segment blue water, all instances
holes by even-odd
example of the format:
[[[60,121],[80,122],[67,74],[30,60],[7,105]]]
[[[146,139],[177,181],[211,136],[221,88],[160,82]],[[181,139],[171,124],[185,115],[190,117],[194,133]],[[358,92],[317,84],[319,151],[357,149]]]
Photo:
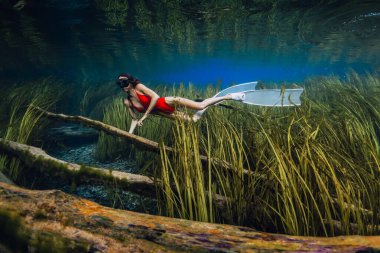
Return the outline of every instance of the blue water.
[[[187,4],[171,10],[167,2],[145,1],[147,14],[136,15],[137,1],[129,1],[128,12],[114,11],[121,24],[112,24],[105,18],[113,13],[100,8],[95,1],[59,1],[49,0],[47,1],[33,1],[21,10],[16,10],[4,2],[1,4],[0,71],[0,79],[25,80],[52,75],[69,82],[88,82],[101,83],[113,80],[120,72],[129,72],[148,84],[165,84],[192,83],[199,86],[221,82],[222,86],[256,80],[283,82],[300,82],[311,76],[332,74],[343,76],[350,70],[375,73],[380,70],[380,5],[378,1],[331,1],[327,4],[318,4],[318,1],[305,2],[301,1],[291,6],[285,5],[274,12],[267,9],[258,9],[252,4],[247,4],[236,7],[236,1],[222,1],[214,6],[200,2],[191,6],[194,1],[181,1]],[[140,16],[151,20],[149,29],[138,23]],[[181,27],[183,23],[192,24],[192,29],[186,29],[191,25]],[[103,0],[97,3],[107,3],[112,1]],[[175,21],[170,21],[173,14]],[[187,21],[175,22],[182,19]]]

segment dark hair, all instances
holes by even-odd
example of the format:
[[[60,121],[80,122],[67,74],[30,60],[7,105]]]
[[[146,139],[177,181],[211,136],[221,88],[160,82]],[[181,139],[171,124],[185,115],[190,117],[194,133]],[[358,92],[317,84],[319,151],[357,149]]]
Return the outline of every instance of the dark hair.
[[[128,74],[123,73],[118,76],[118,81],[117,79],[116,84],[121,88],[128,87],[129,84],[133,84],[131,85],[135,88],[138,83],[140,83],[140,81],[136,78],[132,76],[133,75],[126,73]]]

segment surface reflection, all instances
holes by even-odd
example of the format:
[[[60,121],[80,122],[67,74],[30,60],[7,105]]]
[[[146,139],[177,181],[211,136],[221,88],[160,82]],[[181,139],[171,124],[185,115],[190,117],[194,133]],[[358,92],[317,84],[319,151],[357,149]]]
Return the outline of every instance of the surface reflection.
[[[114,1],[108,0],[86,1],[30,1],[21,9],[16,9],[6,1],[1,1],[0,51],[2,55],[0,72],[3,77],[14,76],[22,66],[24,70],[24,77],[36,75],[58,75],[73,79],[83,78],[83,72],[95,79],[108,79],[123,68],[137,74],[146,76],[148,80],[156,81],[175,80],[169,75],[179,69],[184,75],[187,68],[197,68],[212,59],[220,59],[229,62],[227,68],[236,64],[245,66],[243,75],[248,76],[250,72],[255,72],[257,65],[270,65],[267,78],[282,75],[281,71],[276,73],[278,69],[304,65],[312,72],[302,69],[298,70],[299,78],[317,74],[322,65],[328,70],[325,74],[344,71],[352,67],[359,71],[377,71],[380,65],[379,44],[380,6],[374,1],[290,1],[256,1],[252,3],[245,1],[143,1]],[[222,77],[214,64],[212,76]],[[181,81],[197,81],[188,76],[183,76]],[[163,80],[155,80],[159,75]],[[227,71],[223,68],[219,72]]]

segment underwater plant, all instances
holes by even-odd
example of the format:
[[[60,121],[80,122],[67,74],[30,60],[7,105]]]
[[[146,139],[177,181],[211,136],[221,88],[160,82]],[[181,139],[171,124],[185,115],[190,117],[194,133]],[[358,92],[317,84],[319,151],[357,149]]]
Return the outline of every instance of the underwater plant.
[[[379,159],[378,144],[378,103],[379,79],[372,76],[360,77],[352,73],[345,81],[332,77],[308,80],[306,84],[306,94],[303,105],[284,117],[274,111],[256,119],[259,128],[253,131],[248,145],[252,147],[257,165],[256,172],[268,179],[257,186],[256,195],[261,207],[257,216],[272,221],[277,231],[293,234],[313,235],[360,234],[372,234],[378,231],[379,213],[368,215],[368,211],[379,205],[379,200],[374,197],[380,189],[378,159]],[[262,218],[256,224],[264,224]],[[272,218],[278,215],[277,220]]]
[[[32,82],[28,82],[18,85],[18,87],[10,91],[7,97],[7,101],[10,111],[8,112],[9,118],[8,122],[4,126],[5,132],[2,134],[4,139],[16,141],[20,143],[28,143],[35,140],[44,126],[41,120],[42,114],[36,107],[48,109],[57,103],[64,91],[57,91],[54,87],[59,81],[55,80],[52,78],[45,78]],[[20,163],[16,158],[8,159],[3,156],[0,160],[0,170],[7,175],[13,180],[19,179],[19,176],[22,176]],[[33,86],[33,89],[28,88]]]
[[[379,201],[377,197],[380,190],[379,149],[379,98],[380,85],[379,78],[371,75],[361,76],[351,72],[345,81],[335,77],[311,79],[305,83],[306,92],[302,106],[295,108],[264,108],[241,105],[233,105],[233,111],[219,108],[212,108],[200,122],[192,125],[184,122],[176,122],[173,132],[173,145],[177,151],[170,155],[161,150],[161,165],[158,176],[162,182],[162,213],[183,218],[247,225],[266,231],[302,235],[377,234],[379,230]],[[199,157],[202,154],[229,162],[236,171],[227,171],[211,163],[201,165]],[[217,197],[222,198],[224,202],[223,213],[218,214]],[[242,173],[247,168],[251,173]]]
[[[247,165],[243,163],[247,160],[243,145],[241,132],[218,113],[212,112],[213,119],[207,118],[201,123],[177,121],[174,131],[174,153],[168,156],[161,148],[161,159],[160,178],[162,182],[164,211],[167,215],[196,220],[212,222],[224,222],[236,224],[244,224],[247,217],[247,210],[251,202],[246,200],[252,198],[254,184],[252,175],[245,175]],[[199,158],[200,155],[205,155],[209,158],[207,164],[202,164]],[[216,161],[223,161],[232,167],[228,170]],[[219,202],[223,202],[223,211]]]
[[[99,136],[97,145],[95,155],[100,161],[104,161],[111,158],[114,158],[121,155],[121,153],[125,152],[125,148],[129,145],[126,141],[119,137],[111,137],[101,132]],[[130,123],[130,120],[128,116],[128,112],[122,102],[122,97],[117,97],[112,100],[112,103],[108,105],[104,108],[103,115],[103,122],[114,126],[119,128],[123,130],[127,130],[128,122]]]

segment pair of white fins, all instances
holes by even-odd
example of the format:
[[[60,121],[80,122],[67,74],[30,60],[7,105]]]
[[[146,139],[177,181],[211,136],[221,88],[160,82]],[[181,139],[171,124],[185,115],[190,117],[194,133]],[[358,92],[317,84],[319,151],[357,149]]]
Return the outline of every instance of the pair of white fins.
[[[212,97],[218,97],[226,95],[232,93],[244,93],[242,94],[237,94],[237,97],[243,97],[243,100],[237,99],[244,103],[254,105],[263,106],[280,107],[297,106],[301,105],[301,101],[300,96],[304,90],[303,88],[289,89],[281,88],[283,89],[266,89],[256,90],[257,82],[248,82],[229,87],[221,91]],[[207,108],[196,112],[194,116],[195,119],[199,119],[207,109]]]
[[[289,89],[266,89],[256,90],[257,82],[249,82],[246,83],[235,85],[227,88],[214,95],[214,97],[218,97],[226,95],[230,93],[244,93],[245,97],[241,102],[248,104],[263,106],[279,106],[277,107],[286,106],[297,106],[301,105],[300,96],[304,90],[303,88]]]

